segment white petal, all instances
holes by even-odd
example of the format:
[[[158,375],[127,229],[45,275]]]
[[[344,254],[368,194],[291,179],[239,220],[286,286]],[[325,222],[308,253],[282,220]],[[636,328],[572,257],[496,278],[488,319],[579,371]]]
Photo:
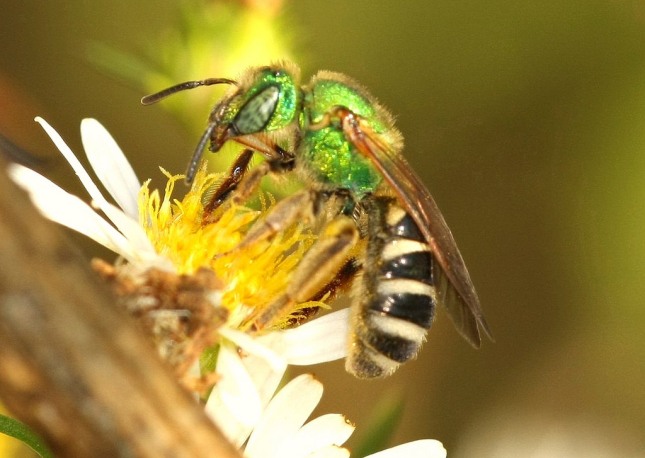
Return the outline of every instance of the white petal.
[[[320,400],[323,390],[323,386],[309,374],[304,374],[295,378],[279,391],[269,404],[249,439],[244,455],[249,458],[260,457],[279,457],[279,451],[294,435],[304,423]]]
[[[68,162],[94,201],[101,206],[105,200],[101,193],[77,158],[58,133],[43,119],[37,116],[35,120],[39,123]]]
[[[349,309],[343,309],[306,323],[300,327],[284,331],[283,335],[284,355],[290,365],[311,365],[336,360],[346,356],[348,345],[347,340],[349,332]]]
[[[157,254],[143,227],[139,224],[137,220],[130,217],[119,208],[106,201],[102,209],[106,215],[129,241],[132,246],[140,253],[149,257],[156,257]]]
[[[220,335],[221,335],[237,345],[247,353],[257,356],[266,361],[275,370],[280,370],[284,371],[286,368],[287,362],[273,350],[270,345],[266,345],[269,341],[265,339],[261,340],[254,338],[246,333],[228,328],[223,328],[219,330]]]
[[[346,448],[334,446],[329,446],[307,455],[307,458],[350,458],[350,452]]]
[[[317,451],[327,449],[331,446],[340,446],[346,442],[353,432],[355,428],[352,424],[348,422],[344,416],[340,414],[328,414],[319,417],[305,424],[285,445],[280,453],[280,457],[290,458],[305,457]]]
[[[135,254],[127,239],[113,227],[93,209],[76,196],[68,193],[49,180],[30,169],[16,164],[11,164],[8,168],[8,173],[15,182],[28,192],[33,203],[46,218],[72,229],[89,237],[100,244],[131,261],[135,258]]]
[[[266,338],[261,342],[245,333],[225,328],[220,330],[220,334],[227,339],[240,347],[244,355],[242,361],[257,390],[262,408],[266,406],[275,392],[287,368],[287,364],[286,360],[275,352],[273,347],[265,345],[268,342]]]
[[[420,440],[407,443],[370,455],[364,458],[446,458],[447,452],[440,441],[429,439],[424,440]]]
[[[115,207],[109,204],[84,168],[71,150],[56,131],[45,121],[39,117],[35,117],[36,121],[40,124],[63,155],[73,169],[88,192],[93,201],[106,215],[126,237],[137,237],[132,234],[132,225],[123,222],[131,218],[124,218],[121,211],[115,212]]]
[[[110,194],[127,215],[136,220],[138,216],[138,194],[141,184],[130,164],[114,139],[102,125],[95,119],[88,118],[81,121],[81,138],[88,159],[95,173]]]
[[[221,344],[216,367],[216,372],[220,378],[210,394],[205,407],[206,412],[215,422],[232,444],[238,447],[241,446],[260,417],[261,411],[260,399],[254,384],[240,358],[235,347],[229,344]]]
[[[250,354],[243,359],[243,363],[255,385],[259,395],[262,409],[268,404],[271,398],[275,393],[286,370],[287,365],[277,368],[271,365],[261,358]]]

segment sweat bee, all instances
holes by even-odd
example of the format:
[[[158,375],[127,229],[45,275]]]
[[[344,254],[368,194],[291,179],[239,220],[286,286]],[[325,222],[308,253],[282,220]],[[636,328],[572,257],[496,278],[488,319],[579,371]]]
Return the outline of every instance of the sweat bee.
[[[208,124],[197,146],[187,171],[187,183],[192,182],[207,143],[211,152],[216,152],[231,139],[245,147],[233,165],[229,175],[209,199],[207,206],[212,210],[230,198],[242,202],[249,197],[265,175],[293,173],[305,184],[304,189],[279,201],[262,224],[249,231],[245,243],[269,237],[302,218],[324,219],[318,239],[301,261],[286,293],[256,318],[258,328],[269,326],[295,303],[307,301],[339,275],[352,282],[352,303],[350,347],[346,363],[347,371],[360,378],[384,377],[395,371],[400,364],[415,357],[434,319],[436,303],[443,304],[459,333],[476,348],[480,346],[480,331],[492,338],[471,279],[452,235],[430,193],[402,156],[402,136],[394,126],[393,117],[357,82],[340,73],[320,71],[306,85],[300,86],[300,70],[290,62],[279,62],[271,65],[248,69],[238,80],[216,78],[182,83],[143,98],[141,103],[150,104],[181,90],[216,84],[227,84],[232,86],[210,113]],[[348,254],[360,241],[366,247],[360,257],[352,258]],[[255,167],[247,168],[254,153],[260,153],[266,160]]]

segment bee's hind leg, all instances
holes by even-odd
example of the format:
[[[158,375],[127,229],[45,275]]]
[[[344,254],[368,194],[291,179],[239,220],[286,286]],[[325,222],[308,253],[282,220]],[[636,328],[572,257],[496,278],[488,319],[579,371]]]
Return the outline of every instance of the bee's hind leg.
[[[306,253],[293,274],[286,291],[265,309],[259,312],[254,322],[256,329],[263,329],[277,325],[288,323],[290,314],[299,303],[311,300],[316,297],[338,278],[339,272],[348,269],[354,273],[357,269],[355,261],[348,259],[349,252],[356,244],[359,238],[359,232],[353,219],[344,215],[339,215],[332,220],[323,228],[318,239]]]

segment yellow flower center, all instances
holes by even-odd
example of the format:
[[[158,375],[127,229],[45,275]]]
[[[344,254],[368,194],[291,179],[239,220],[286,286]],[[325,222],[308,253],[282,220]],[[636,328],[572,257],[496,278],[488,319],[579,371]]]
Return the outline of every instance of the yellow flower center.
[[[210,268],[225,286],[222,292],[222,305],[230,311],[229,324],[240,325],[251,311],[256,311],[268,305],[285,291],[292,272],[309,246],[313,243],[314,236],[297,223],[269,239],[237,248],[250,227],[273,207],[265,203],[266,199],[260,196],[261,210],[226,203],[216,211],[216,218],[207,218],[213,221],[205,224],[203,197],[222,175],[206,173],[205,169],[199,170],[192,187],[181,201],[172,197],[176,181],[183,179],[183,175],[173,175],[162,169],[168,179],[163,196],[157,190],[149,191],[149,180],[144,183],[139,194],[140,221],[157,252],[170,260],[179,274],[191,275],[201,268]],[[297,309],[326,306],[319,302],[298,304]],[[282,323],[288,322],[289,317],[283,317]]]

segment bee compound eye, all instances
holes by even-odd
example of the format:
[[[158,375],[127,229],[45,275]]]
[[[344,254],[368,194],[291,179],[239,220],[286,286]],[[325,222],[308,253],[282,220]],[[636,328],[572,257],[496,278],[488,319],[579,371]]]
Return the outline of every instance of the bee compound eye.
[[[274,113],[278,104],[280,91],[277,86],[269,86],[250,98],[247,102],[240,110],[233,122],[234,128],[242,135],[250,134],[260,132],[266,127]]]

